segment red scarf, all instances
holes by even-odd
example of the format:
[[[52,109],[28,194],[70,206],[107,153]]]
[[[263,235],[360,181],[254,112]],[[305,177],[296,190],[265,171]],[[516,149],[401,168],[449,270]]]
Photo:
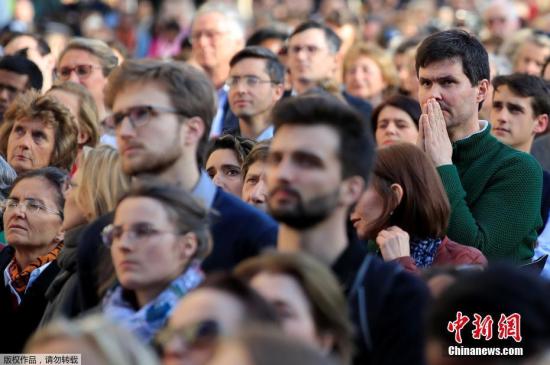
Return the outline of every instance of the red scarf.
[[[18,293],[21,297],[24,294],[32,272],[36,269],[56,259],[64,244],[63,241],[60,241],[55,248],[45,255],[41,256],[37,258],[21,271],[18,264],[17,264],[15,256],[14,257],[11,264],[9,265],[8,270],[10,277],[12,286]]]

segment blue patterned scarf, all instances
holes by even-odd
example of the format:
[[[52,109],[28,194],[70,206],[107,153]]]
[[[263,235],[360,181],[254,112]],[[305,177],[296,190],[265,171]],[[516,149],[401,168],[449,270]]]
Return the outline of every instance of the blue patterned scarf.
[[[108,319],[112,319],[115,323],[119,324],[132,332],[145,342],[149,343],[157,332],[164,326],[179,299],[196,287],[202,282],[204,276],[198,264],[198,262],[190,265],[184,273],[171,282],[169,286],[163,291],[153,300],[136,311],[133,306],[128,300],[123,297],[124,290],[120,285],[116,286],[113,290],[106,294],[102,304],[103,312]]]
[[[411,238],[410,242],[411,256],[415,262],[418,268],[426,268],[431,267],[437,250],[440,245],[442,241],[441,239],[425,239]]]

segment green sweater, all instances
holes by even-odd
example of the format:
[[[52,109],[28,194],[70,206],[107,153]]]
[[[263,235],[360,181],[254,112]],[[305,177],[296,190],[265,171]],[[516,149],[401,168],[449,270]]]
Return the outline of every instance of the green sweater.
[[[512,260],[517,263],[525,262],[532,258],[537,237],[536,229],[542,225],[540,212],[542,185],[542,169],[536,160],[530,155],[513,149],[501,143],[490,134],[490,125],[483,130],[465,139],[453,143],[453,164],[437,167],[449,199],[452,211],[447,234],[451,240],[480,249],[489,260],[502,259]]]

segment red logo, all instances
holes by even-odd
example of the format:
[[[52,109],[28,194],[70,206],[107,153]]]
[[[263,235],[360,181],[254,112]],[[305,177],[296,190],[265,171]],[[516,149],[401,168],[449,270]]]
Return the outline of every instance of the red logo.
[[[508,316],[501,314],[497,325],[498,329],[498,339],[506,339],[511,338],[518,343],[522,341],[521,330],[521,315],[517,313],[514,313]],[[493,327],[494,321],[491,315],[487,315],[484,317],[476,313],[473,315],[474,319],[471,323],[475,328],[471,331],[473,339],[478,340],[484,338],[486,342],[493,338]],[[457,311],[456,320],[448,322],[447,329],[450,333],[454,333],[455,342],[461,344],[462,342],[462,336],[461,332],[470,321],[470,317],[462,314],[462,311]]]

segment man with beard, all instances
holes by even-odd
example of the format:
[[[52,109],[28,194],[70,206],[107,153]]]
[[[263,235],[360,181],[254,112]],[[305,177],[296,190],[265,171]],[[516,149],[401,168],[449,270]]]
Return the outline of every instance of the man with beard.
[[[42,87],[43,78],[40,70],[33,62],[22,56],[18,55],[12,56],[5,56],[0,59],[0,123],[3,119],[3,115],[12,101],[20,94],[32,88],[40,91]]]
[[[276,130],[266,162],[266,170],[268,193],[268,210],[280,224],[277,249],[284,252],[305,252],[312,255],[333,269],[343,287],[348,298],[353,319],[357,326],[357,353],[354,364],[423,364],[422,322],[427,290],[419,279],[406,273],[394,263],[385,263],[373,256],[367,255],[365,246],[348,238],[346,227],[350,208],[358,199],[366,186],[374,155],[374,144],[360,117],[355,111],[332,96],[306,95],[284,99],[273,108],[273,119]]]
[[[504,259],[518,263],[527,262],[532,258],[537,237],[537,228],[542,225],[540,212],[542,185],[542,169],[533,157],[503,144],[491,135],[491,125],[486,121],[478,119],[478,111],[489,89],[489,65],[487,53],[481,43],[473,36],[462,30],[450,30],[433,34],[424,40],[417,50],[416,68],[420,83],[419,98],[423,111],[419,123],[419,145],[431,158],[437,168],[448,196],[452,210],[447,234],[450,239],[480,249],[489,260]]]
[[[207,207],[213,209],[211,230],[213,238],[213,251],[205,260],[202,266],[206,271],[230,269],[242,260],[257,254],[264,248],[275,244],[278,226],[269,216],[216,187],[205,172],[199,168],[207,141],[211,121],[216,111],[215,91],[211,83],[202,72],[186,64],[153,60],[127,60],[110,75],[106,94],[106,104],[114,113],[105,122],[115,130],[123,171],[138,181],[152,176],[188,190]],[[100,244],[99,232],[112,221],[112,213],[107,217],[101,217],[84,232],[79,254],[79,272],[86,309],[97,302],[98,298],[95,292],[97,281],[93,276],[97,266],[97,248]]]

